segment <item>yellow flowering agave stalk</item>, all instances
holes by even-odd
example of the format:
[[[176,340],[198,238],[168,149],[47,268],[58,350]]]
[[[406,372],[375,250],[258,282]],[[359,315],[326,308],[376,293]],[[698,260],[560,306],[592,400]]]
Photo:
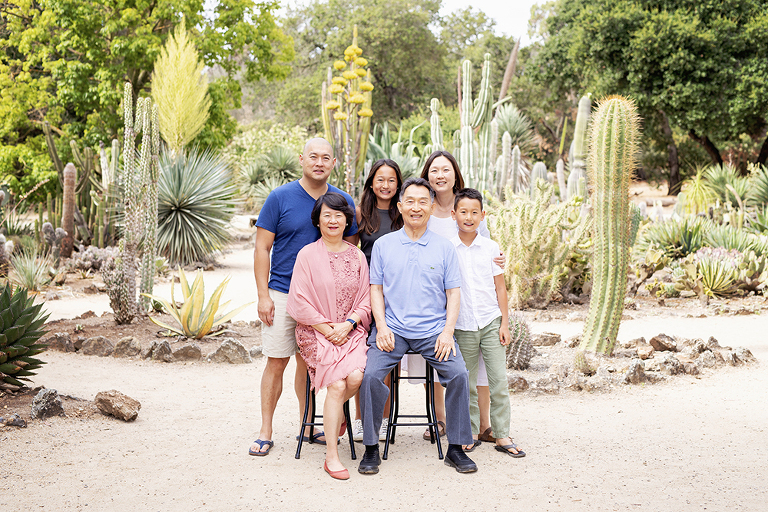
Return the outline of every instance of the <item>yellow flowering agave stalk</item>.
[[[322,83],[321,98],[322,116],[326,139],[330,142],[339,160],[338,167],[331,176],[331,183],[355,195],[355,187],[359,186],[367,153],[372,112],[371,108],[373,84],[371,82],[371,73],[366,67],[369,61],[362,57],[363,50],[357,44],[357,26],[353,30],[353,42],[344,50],[344,60],[335,61],[332,68],[328,68],[327,79]],[[334,71],[341,72],[341,76],[333,76]]]
[[[171,315],[180,327],[170,326],[150,316],[151,321],[173,333],[195,339],[200,339],[207,335],[214,336],[220,334],[225,331],[211,333],[213,328],[228,321],[252,303],[245,304],[223,315],[217,316],[218,311],[227,307],[229,301],[220,305],[220,299],[230,279],[228,275],[216,289],[205,307],[204,305],[205,299],[203,278],[202,271],[198,270],[192,286],[190,287],[183,270],[179,267],[179,277],[184,301],[181,308],[177,307],[174,298],[174,284],[171,285],[171,297],[169,302],[162,298],[147,294],[142,295],[159,302],[163,305],[167,313]]]

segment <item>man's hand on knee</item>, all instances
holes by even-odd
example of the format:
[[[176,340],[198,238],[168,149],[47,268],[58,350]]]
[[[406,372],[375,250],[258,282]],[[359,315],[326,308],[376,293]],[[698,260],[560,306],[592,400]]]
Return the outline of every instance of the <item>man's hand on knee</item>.
[[[395,347],[395,342],[394,335],[390,329],[385,325],[380,326],[382,327],[377,326],[376,344],[378,349],[385,352],[391,352]]]
[[[445,361],[450,357],[451,353],[455,356],[456,354],[456,349],[453,334],[443,331],[437,338],[435,344],[435,356],[438,361]]]

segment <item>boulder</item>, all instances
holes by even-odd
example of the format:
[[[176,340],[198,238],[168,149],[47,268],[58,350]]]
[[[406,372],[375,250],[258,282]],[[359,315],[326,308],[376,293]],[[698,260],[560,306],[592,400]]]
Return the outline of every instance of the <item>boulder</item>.
[[[186,344],[172,352],[173,360],[184,361],[197,361],[202,359],[202,352],[200,346],[196,343],[192,343]]]
[[[263,347],[261,346],[255,346],[250,349],[249,354],[250,355],[252,359],[260,357],[263,355]]]
[[[550,394],[555,394],[559,393],[559,388],[560,386],[556,375],[550,374],[545,375],[547,376],[537,379],[530,384],[530,390],[536,392]]]
[[[224,338],[221,344],[217,350],[208,356],[207,361],[209,362],[222,363],[239,364],[252,363],[252,360],[248,352],[240,342],[232,338]]]
[[[66,416],[63,407],[62,402],[56,390],[54,389],[42,389],[33,399],[31,409],[31,417],[34,419],[43,419],[55,416]]]
[[[699,369],[706,368],[712,368],[716,366],[717,362],[715,357],[711,350],[706,350],[700,354],[696,361],[696,364]]]
[[[71,338],[69,334],[65,332],[58,332],[60,333],[55,333],[44,341],[48,344],[48,350],[54,350],[64,352],[75,352],[75,347],[71,340]]]
[[[646,360],[652,357],[655,351],[653,346],[644,343],[642,344],[638,344],[636,348],[636,352],[638,356],[641,360]]]
[[[84,336],[79,336],[75,339],[74,343],[74,347],[76,351],[80,351],[86,339]]]
[[[529,389],[529,385],[525,378],[521,376],[510,373],[507,375],[508,387],[509,390],[516,393],[525,391]]]
[[[682,351],[680,352],[683,357],[691,360],[695,360],[699,356],[700,352],[694,347],[693,346],[689,346]]]
[[[113,416],[124,421],[131,421],[135,420],[141,407],[140,402],[116,390],[108,390],[110,391],[100,392],[95,396],[95,404],[103,414]]]
[[[643,361],[639,359],[633,359],[623,377],[623,381],[628,384],[635,384],[635,385],[646,382],[647,378],[645,374]]]
[[[646,341],[644,337],[639,337],[641,338],[636,338],[628,341],[622,342],[619,343],[622,348],[629,349],[637,347],[639,345],[645,345]]]
[[[671,337],[664,334],[660,334],[650,339],[649,344],[657,351],[666,351],[677,352],[677,344],[675,340]]]
[[[98,294],[99,292],[98,288],[95,285],[91,284],[82,289],[82,292],[86,294]]]
[[[115,357],[134,357],[141,354],[141,344],[133,337],[125,337],[120,339],[116,345],[112,355]]]
[[[736,357],[735,353],[729,350],[730,351],[725,351],[724,355],[723,355],[725,363],[730,366],[737,366],[741,364],[741,362],[737,356]]]
[[[585,379],[585,381],[582,385],[582,389],[589,392],[603,392],[611,390],[611,380],[601,376],[596,375]]]
[[[65,283],[67,278],[67,274],[65,271],[61,271],[56,274],[52,281],[55,286],[63,286]]]
[[[561,363],[554,363],[548,369],[549,373],[555,375],[560,382],[564,381],[569,373],[569,368],[567,364]]]
[[[666,375],[675,375],[683,373],[683,367],[679,360],[675,356],[671,354],[667,354],[660,360],[660,372]]]
[[[173,356],[171,348],[169,343],[167,340],[161,342],[154,346],[151,355],[151,359],[156,361],[169,362],[173,362]]]
[[[576,348],[581,342],[581,336],[580,334],[578,335],[571,336],[567,338],[562,342],[569,348]]]
[[[712,350],[713,349],[720,348],[720,345],[718,341],[713,337],[709,337],[705,345],[708,349]]]
[[[751,363],[756,361],[756,359],[753,355],[749,349],[742,347],[736,347],[734,350],[734,355],[742,362],[746,364]]]
[[[96,336],[85,340],[82,345],[80,352],[85,355],[94,355],[102,357],[110,356],[114,350],[114,346],[111,341],[103,336]]]
[[[153,340],[150,346],[145,349],[141,352],[141,358],[144,359],[149,359],[152,355],[152,354],[155,349],[159,344],[156,340]]]
[[[0,417],[0,425],[5,426],[10,426],[15,427],[26,428],[27,424],[25,420],[21,418],[18,414],[14,413],[6,417]]]
[[[689,362],[685,362],[687,363],[683,363],[683,372],[688,375],[699,375],[700,372],[698,367],[695,363]]]
[[[536,334],[532,335],[531,340],[531,344],[534,346],[552,346],[556,344],[561,341],[561,336],[555,333],[543,332],[545,333]]]

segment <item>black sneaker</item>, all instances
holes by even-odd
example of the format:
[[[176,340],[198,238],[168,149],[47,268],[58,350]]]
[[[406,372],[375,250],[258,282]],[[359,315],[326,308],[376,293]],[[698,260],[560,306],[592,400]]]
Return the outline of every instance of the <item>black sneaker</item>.
[[[478,469],[477,465],[465,454],[463,450],[459,446],[459,449],[448,449],[444,460],[445,464],[454,468],[460,473],[469,473],[476,472]]]
[[[362,474],[377,474],[379,471],[379,466],[381,463],[381,459],[379,453],[379,449],[378,444],[371,447],[366,446],[366,449],[357,471]]]

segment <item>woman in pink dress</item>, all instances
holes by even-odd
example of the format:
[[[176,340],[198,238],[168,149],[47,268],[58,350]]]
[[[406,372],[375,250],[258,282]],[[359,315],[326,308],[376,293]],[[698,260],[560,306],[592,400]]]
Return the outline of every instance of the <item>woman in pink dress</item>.
[[[308,368],[312,387],[317,390],[327,388],[323,412],[324,432],[339,432],[339,436],[347,429],[343,419],[342,405],[357,392],[361,384],[366,363],[367,344],[366,339],[371,316],[369,273],[365,258],[360,250],[343,240],[346,229],[352,225],[354,212],[341,194],[329,192],[318,199],[312,212],[312,223],[320,229],[321,239],[304,247],[298,254],[294,269],[288,298],[287,311],[297,322],[296,337],[300,352]],[[349,474],[340,461],[336,442],[329,442],[326,446],[325,471],[335,479],[349,479]]]

